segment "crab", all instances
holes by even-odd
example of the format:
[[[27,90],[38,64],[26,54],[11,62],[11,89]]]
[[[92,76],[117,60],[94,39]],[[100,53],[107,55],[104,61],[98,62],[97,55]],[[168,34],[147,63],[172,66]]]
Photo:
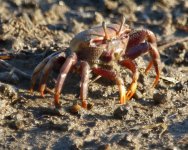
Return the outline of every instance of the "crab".
[[[49,74],[55,66],[59,63],[61,64],[60,72],[57,79],[55,87],[54,96],[54,102],[55,106],[59,106],[60,102],[59,100],[63,85],[68,73],[72,70],[77,70],[80,74],[81,78],[80,85],[80,97],[82,104],[82,108],[87,108],[88,104],[87,102],[88,88],[89,78],[91,72],[97,75],[108,79],[116,82],[119,90],[120,100],[120,104],[124,104],[133,97],[136,91],[139,75],[138,68],[135,59],[141,55],[149,52],[151,59],[145,71],[146,74],[153,65],[155,70],[156,76],[153,85],[154,88],[159,81],[161,69],[160,68],[161,65],[159,52],[158,52],[156,43],[157,39],[153,32],[147,29],[140,29],[134,30],[129,27],[125,22],[125,17],[122,17],[120,24],[106,24],[104,21],[101,26],[94,27],[90,29],[83,31],[79,33],[71,40],[69,48],[63,49],[65,50],[55,52],[47,57],[37,65],[33,72],[31,79],[31,86],[30,90],[32,91],[40,74],[39,90],[42,96],[44,96],[44,92],[46,88],[46,84]],[[132,72],[132,81],[126,93],[124,82],[120,71],[120,67],[124,67],[128,69]]]

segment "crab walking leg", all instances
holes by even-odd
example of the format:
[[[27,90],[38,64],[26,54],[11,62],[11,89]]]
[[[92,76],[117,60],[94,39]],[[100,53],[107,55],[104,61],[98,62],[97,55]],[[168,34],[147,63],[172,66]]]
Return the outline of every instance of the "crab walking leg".
[[[44,96],[44,91],[46,87],[46,82],[49,74],[53,68],[54,65],[57,61],[58,60],[61,58],[66,58],[66,54],[65,51],[63,52],[61,52],[52,57],[47,63],[44,67],[43,71],[42,72],[39,84],[39,90],[41,94],[41,96],[45,97]]]
[[[125,56],[130,59],[134,59],[141,55],[142,54],[147,53],[145,52],[149,52],[152,58],[152,59],[149,64],[148,67],[147,67],[145,72],[149,72],[148,71],[152,66],[153,64],[155,69],[156,75],[156,76],[155,80],[153,84],[153,88],[154,87],[157,85],[160,75],[161,68],[159,67],[161,66],[160,57],[159,53],[155,45],[156,44],[150,44],[152,43],[144,42],[146,43],[141,43],[138,45],[129,49]]]
[[[153,61],[150,61],[146,69],[145,70],[145,71],[146,76],[149,70],[150,70],[153,65]]]
[[[82,106],[83,108],[87,108],[87,100],[86,100],[87,98],[88,90],[89,76],[90,72],[90,68],[89,64],[85,61],[82,61],[80,65],[81,65],[81,80],[80,87],[81,85],[80,93],[80,97],[82,101]]]
[[[37,78],[43,68],[46,64],[53,56],[58,54],[59,53],[61,52],[56,52],[52,54],[47,57],[36,66],[33,72],[31,79],[31,84],[30,91],[33,92],[33,89],[35,85]]]
[[[63,65],[60,70],[60,74],[58,75],[57,82],[55,88],[54,102],[57,107],[59,105],[59,101],[60,93],[62,89],[65,79],[72,66],[76,64],[77,62],[77,57],[75,53],[72,53],[66,60],[64,64]]]
[[[125,67],[129,69],[133,74],[132,81],[130,87],[129,87],[127,92],[126,95],[126,100],[130,100],[132,96],[133,96],[136,91],[137,87],[137,82],[139,75],[139,71],[138,73],[136,62],[133,62],[135,61],[128,59],[124,59],[126,60],[121,61],[120,64]]]
[[[115,80],[117,85],[118,85],[119,90],[120,94],[120,104],[125,104],[126,100],[125,98],[126,98],[125,92],[125,88],[124,84],[123,79],[116,74],[116,72],[110,70],[106,70],[101,68],[92,68],[92,71],[96,74],[111,80]]]
[[[10,54],[1,54],[0,52],[0,59],[4,60],[11,59],[12,58]]]
[[[118,86],[120,94],[120,104],[125,104],[126,102],[125,88],[123,79],[121,77],[117,77],[116,79],[116,83]]]
[[[155,87],[156,86],[159,80],[161,71],[161,65],[160,56],[156,46],[151,44],[150,45],[150,49],[149,49],[151,57],[152,57],[152,60],[151,60],[149,65],[148,66],[146,69],[146,73],[147,71],[147,69],[150,65],[152,61],[153,64],[155,69],[156,75],[155,82],[154,80],[153,87]]]

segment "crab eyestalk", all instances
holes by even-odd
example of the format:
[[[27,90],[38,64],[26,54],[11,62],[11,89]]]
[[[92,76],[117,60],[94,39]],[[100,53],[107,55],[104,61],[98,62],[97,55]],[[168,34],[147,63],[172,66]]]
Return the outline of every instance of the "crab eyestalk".
[[[117,33],[117,35],[120,35],[122,31],[122,29],[125,23],[125,16],[122,16],[121,24],[119,29]]]
[[[105,35],[104,39],[108,40],[109,38],[108,34],[107,33],[107,27],[105,22],[103,21],[102,25]]]

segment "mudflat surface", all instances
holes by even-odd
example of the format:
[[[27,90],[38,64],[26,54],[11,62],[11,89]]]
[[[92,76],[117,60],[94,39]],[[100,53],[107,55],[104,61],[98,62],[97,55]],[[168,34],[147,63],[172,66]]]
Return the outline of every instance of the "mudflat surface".
[[[97,0],[93,1],[89,0],[66,0],[62,1],[58,0],[0,0],[0,55],[8,54],[13,58],[0,62],[0,149],[61,149],[65,150],[74,149],[173,149],[177,148],[182,149],[188,149],[188,42],[185,40],[188,34],[188,2],[184,0],[174,0],[144,1],[136,0],[132,1],[126,0]],[[115,22],[119,22],[122,14],[126,17],[126,22],[132,29],[146,28],[154,32],[158,39],[158,45],[161,57],[162,65],[162,69],[160,81],[156,88],[151,88],[155,75],[153,68],[146,77],[144,70],[148,63],[149,55],[147,54],[136,59],[139,69],[140,77],[137,91],[134,97],[124,106],[119,106],[119,95],[118,90],[114,83],[102,78],[89,84],[89,90],[88,101],[95,104],[91,110],[81,110],[77,115],[70,113],[69,108],[76,102],[80,103],[79,98],[79,84],[80,78],[78,74],[70,73],[67,79],[60,98],[62,105],[60,110],[55,109],[53,102],[53,94],[46,93],[44,99],[40,95],[37,86],[32,94],[29,92],[30,82],[30,77],[36,65],[53,52],[67,48],[71,39],[78,33],[97,25],[101,24],[104,20],[108,23]],[[126,89],[131,81],[131,74],[127,69],[121,68],[122,75],[125,81]],[[48,85],[51,90],[54,86],[54,78],[58,76],[58,71],[53,71],[48,80]],[[21,73],[15,69],[20,69]]]

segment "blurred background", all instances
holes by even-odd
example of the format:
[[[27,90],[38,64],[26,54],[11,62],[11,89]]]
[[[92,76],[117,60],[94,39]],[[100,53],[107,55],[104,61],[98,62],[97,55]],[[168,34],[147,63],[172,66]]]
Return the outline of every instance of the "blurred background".
[[[183,26],[188,26],[188,1],[182,0],[149,0],[147,1],[139,0],[72,0],[0,0],[0,43],[5,42],[0,45],[1,48],[6,47],[10,49],[12,44],[13,47],[17,49],[29,46],[30,47],[35,47],[40,45],[41,47],[46,46],[47,43],[52,44],[56,42],[63,44],[68,43],[75,34],[81,31],[100,24],[104,19],[107,23],[114,22],[118,22],[123,14],[126,18],[126,23],[130,25],[131,28],[148,28],[154,32],[158,37],[159,41],[164,36],[175,34],[180,35],[176,32],[182,29],[179,28]]]
[[[11,54],[12,59],[6,60],[0,60],[0,149],[58,149],[64,150],[95,149],[101,150],[118,149],[188,149],[188,98],[187,100],[188,91],[188,0],[0,0],[0,54]],[[161,58],[162,65],[162,69],[160,81],[156,88],[151,88],[151,84],[156,75],[153,69],[147,77],[143,72],[148,63],[149,55],[138,57],[137,62],[140,75],[136,93],[132,100],[122,107],[118,105],[119,94],[116,86],[103,80],[89,84],[89,93],[88,100],[94,103],[94,107],[89,111],[82,111],[77,115],[72,115],[68,109],[75,101],[80,102],[79,97],[79,75],[72,73],[67,79],[63,90],[61,99],[62,105],[62,110],[61,114],[53,107],[53,94],[46,94],[44,98],[40,97],[37,86],[33,94],[29,92],[31,74],[36,66],[46,57],[55,51],[61,50],[69,45],[70,40],[78,33],[82,31],[101,24],[104,20],[107,23],[119,23],[123,14],[126,19],[126,23],[133,29],[145,28],[154,32],[158,40],[158,46]],[[132,75],[127,69],[121,68],[121,72],[127,89],[131,80]],[[53,72],[49,80],[49,86],[54,87],[54,78],[58,74]]]

